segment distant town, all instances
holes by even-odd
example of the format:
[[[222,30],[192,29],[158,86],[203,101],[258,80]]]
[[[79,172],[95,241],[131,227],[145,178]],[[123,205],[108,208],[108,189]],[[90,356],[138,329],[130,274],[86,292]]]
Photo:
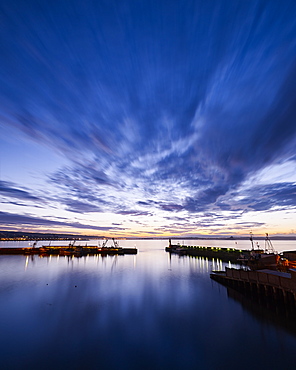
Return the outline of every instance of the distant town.
[[[70,240],[77,239],[75,240],[97,239],[101,239],[105,237],[103,236],[90,236],[86,235],[68,234],[46,233],[40,233],[22,232],[4,231],[0,231],[0,241],[24,241],[47,240]]]
[[[79,240],[102,239],[107,239],[111,237],[101,235],[85,235],[69,234],[47,233],[18,232],[10,231],[0,231],[0,241],[21,241],[56,240]],[[139,240],[166,240],[170,239],[175,240],[199,240],[211,239],[220,240],[246,240],[250,238],[247,236],[212,236],[207,235],[203,236],[176,236],[154,237],[115,237],[116,239]],[[271,240],[296,240],[296,236],[274,236],[270,235]],[[256,240],[263,240],[266,238],[263,236],[256,236]]]

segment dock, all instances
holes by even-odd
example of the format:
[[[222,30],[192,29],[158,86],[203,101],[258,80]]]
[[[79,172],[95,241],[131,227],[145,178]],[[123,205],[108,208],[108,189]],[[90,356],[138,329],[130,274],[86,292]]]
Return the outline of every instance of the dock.
[[[241,250],[233,248],[212,247],[196,246],[175,245],[169,244],[169,246],[165,248],[166,251],[172,253],[177,253],[181,255],[198,256],[208,258],[213,258],[222,260],[224,262],[238,263],[238,259],[243,255],[246,259],[250,257],[250,250]]]
[[[87,246],[43,246],[41,247],[12,248],[0,248],[0,255],[37,255],[44,256],[51,255],[70,256],[79,257],[89,255],[99,255],[97,254],[106,255],[116,255],[133,254],[137,254],[137,248],[108,247],[100,248],[101,247]]]
[[[248,270],[229,268],[226,267],[225,271],[212,272],[210,276],[212,279],[222,284],[242,292],[254,294],[261,297],[277,301],[281,301],[288,304],[292,304],[296,305],[296,269],[292,269],[287,272],[283,272],[266,269],[254,271]]]

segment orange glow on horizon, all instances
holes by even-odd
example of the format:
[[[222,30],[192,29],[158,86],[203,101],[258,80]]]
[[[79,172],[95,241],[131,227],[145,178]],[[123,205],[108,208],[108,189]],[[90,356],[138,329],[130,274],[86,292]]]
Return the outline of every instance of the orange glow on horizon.
[[[11,228],[1,229],[4,231],[31,233],[56,234],[62,234],[72,236],[76,235],[78,236],[88,236],[94,238],[195,238],[210,237],[212,238],[217,237],[221,238],[238,237],[249,237],[249,233],[252,231],[253,235],[259,237],[265,237],[267,231],[272,239],[272,236],[292,236],[296,235],[295,230],[274,229],[276,230],[261,228],[257,230],[254,228],[251,230],[241,230],[233,228],[229,228],[224,230],[202,230],[187,232],[189,231],[183,232],[179,230],[175,232],[155,232],[154,230],[144,231],[131,230],[124,232],[117,230],[113,232],[111,231],[107,232],[101,231],[96,232],[92,229],[73,229],[69,230],[69,228],[51,229],[43,229],[39,227],[33,228],[23,228],[19,229],[15,228]]]

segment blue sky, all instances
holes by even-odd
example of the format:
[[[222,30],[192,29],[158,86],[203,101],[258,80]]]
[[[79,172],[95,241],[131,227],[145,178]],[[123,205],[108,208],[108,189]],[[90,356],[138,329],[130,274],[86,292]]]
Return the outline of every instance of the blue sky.
[[[296,180],[296,5],[295,1],[205,1],[143,0],[69,1],[13,1],[0,4],[0,155],[0,228],[4,230],[47,231],[119,236],[214,235],[229,235],[254,233],[295,234]]]

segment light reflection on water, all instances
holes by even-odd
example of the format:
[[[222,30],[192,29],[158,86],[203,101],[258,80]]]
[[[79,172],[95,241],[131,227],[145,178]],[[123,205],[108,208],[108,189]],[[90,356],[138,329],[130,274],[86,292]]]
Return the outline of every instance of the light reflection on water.
[[[81,258],[51,256],[42,258],[35,256],[0,256],[0,288],[1,368],[7,369],[149,369],[227,369],[292,368],[290,358],[296,344],[296,335],[274,319],[265,321],[263,316],[254,314],[255,310],[250,311],[249,306],[232,297],[226,288],[209,279],[210,271],[224,269],[226,264],[217,259],[171,255],[165,252],[166,241],[137,241],[138,255],[112,256],[88,256]],[[121,245],[133,247],[135,242],[123,241]]]

